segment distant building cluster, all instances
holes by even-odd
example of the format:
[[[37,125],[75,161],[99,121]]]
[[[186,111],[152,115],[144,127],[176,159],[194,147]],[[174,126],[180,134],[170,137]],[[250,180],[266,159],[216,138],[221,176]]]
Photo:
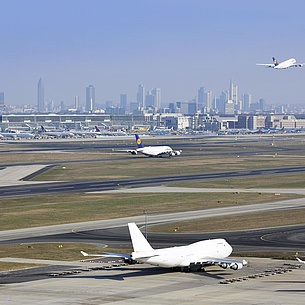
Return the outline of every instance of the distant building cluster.
[[[85,101],[81,102],[78,94],[69,105],[62,100],[59,104],[52,101],[46,101],[44,84],[41,77],[37,85],[37,106],[24,105],[20,108],[7,105],[4,99],[4,92],[0,92],[0,100],[1,126],[2,130],[9,128],[11,124],[19,125],[26,124],[35,128],[40,125],[50,125],[58,127],[79,128],[98,126],[110,128],[117,126],[122,129],[137,132],[142,129],[146,131],[161,128],[169,130],[205,130],[218,132],[223,130],[242,129],[254,130],[260,128],[273,128],[277,129],[286,128],[294,129],[305,126],[303,115],[304,109],[293,108],[288,105],[267,105],[264,99],[253,101],[250,93],[240,95],[238,86],[230,79],[229,90],[223,91],[217,97],[203,86],[199,88],[196,97],[187,101],[177,101],[165,103],[162,99],[161,88],[154,88],[147,90],[143,84],[139,84],[134,99],[129,100],[126,93],[120,94],[118,102],[110,101],[97,101],[94,84],[88,85],[85,89]]]

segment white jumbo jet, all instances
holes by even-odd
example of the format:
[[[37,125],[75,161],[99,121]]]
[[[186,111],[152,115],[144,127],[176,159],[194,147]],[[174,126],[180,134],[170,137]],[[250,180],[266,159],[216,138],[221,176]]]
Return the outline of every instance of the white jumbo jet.
[[[234,270],[240,269],[248,263],[245,260],[241,261],[226,258],[232,253],[232,247],[227,243],[225,239],[215,239],[199,241],[186,246],[181,246],[159,249],[153,249],[135,223],[128,223],[129,231],[134,251],[130,255],[111,253],[99,254],[88,254],[82,251],[80,252],[85,256],[114,257],[120,257],[129,260],[148,264],[165,268],[173,268],[185,271],[204,271],[204,267],[209,266],[217,265],[225,269],[230,268]]]
[[[292,58],[289,59],[279,63],[277,61],[273,56],[272,59],[273,63],[271,64],[257,64],[255,65],[264,66],[268,68],[281,69],[287,69],[291,67],[301,67],[305,64],[303,63],[298,63],[297,64],[296,59]]]
[[[181,155],[182,150],[177,151],[173,150],[170,146],[144,146],[141,139],[138,134],[135,134],[136,141],[137,147],[136,149],[123,150],[123,151],[128,152],[134,155],[141,153],[147,156],[152,157],[158,157],[167,156],[169,157]]]

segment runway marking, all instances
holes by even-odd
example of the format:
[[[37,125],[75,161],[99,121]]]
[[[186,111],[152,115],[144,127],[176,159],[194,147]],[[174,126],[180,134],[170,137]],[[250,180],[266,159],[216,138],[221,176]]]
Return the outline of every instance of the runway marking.
[[[280,242],[278,241],[274,241],[266,239],[265,238],[265,237],[270,236],[272,236],[274,234],[290,234],[286,232],[277,232],[275,233],[271,233],[265,234],[260,237],[260,241],[261,240],[265,242],[276,244],[286,245],[291,246],[302,246],[300,247],[304,246],[304,243],[297,243],[281,241]]]

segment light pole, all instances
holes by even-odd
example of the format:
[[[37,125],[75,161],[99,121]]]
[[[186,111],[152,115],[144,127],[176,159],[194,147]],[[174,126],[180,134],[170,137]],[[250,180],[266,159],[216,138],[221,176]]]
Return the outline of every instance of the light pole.
[[[145,217],[145,237],[147,240],[147,218],[148,210],[144,210],[143,212]]]

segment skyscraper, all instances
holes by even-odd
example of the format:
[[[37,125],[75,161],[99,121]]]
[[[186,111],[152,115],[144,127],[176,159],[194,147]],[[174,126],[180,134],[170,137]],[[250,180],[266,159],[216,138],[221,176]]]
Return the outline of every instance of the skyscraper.
[[[79,100],[79,96],[75,96],[75,101],[74,99],[75,104],[74,102],[74,107],[77,111],[78,110],[80,109]]]
[[[248,112],[250,110],[250,106],[252,102],[251,99],[251,95],[249,94],[244,94],[243,97],[243,103],[242,108],[243,112]]]
[[[0,105],[4,105],[4,92],[0,92]]]
[[[154,101],[154,105],[156,109],[162,108],[161,107],[161,89],[159,88],[153,88],[152,91],[152,93]]]
[[[213,100],[212,91],[208,91],[205,93],[206,105],[206,110],[208,114],[211,111],[212,105]]]
[[[127,106],[127,94],[120,94],[120,108],[126,109],[125,110],[126,112]]]
[[[44,97],[44,85],[41,78],[40,78],[38,82],[37,91],[37,109],[39,113],[44,112],[46,111],[46,107]]]
[[[201,110],[206,106],[206,101],[205,90],[204,86],[201,86],[198,91],[198,109]]]
[[[4,103],[4,92],[0,92],[0,110],[1,112],[5,112],[6,108],[6,105]]]
[[[93,112],[91,111],[95,110],[95,90],[94,86],[90,85],[87,87],[86,88],[86,103],[85,110],[88,112]]]
[[[144,85],[140,84],[138,87],[137,99],[138,107],[142,108],[143,110],[145,107],[145,89]]]

